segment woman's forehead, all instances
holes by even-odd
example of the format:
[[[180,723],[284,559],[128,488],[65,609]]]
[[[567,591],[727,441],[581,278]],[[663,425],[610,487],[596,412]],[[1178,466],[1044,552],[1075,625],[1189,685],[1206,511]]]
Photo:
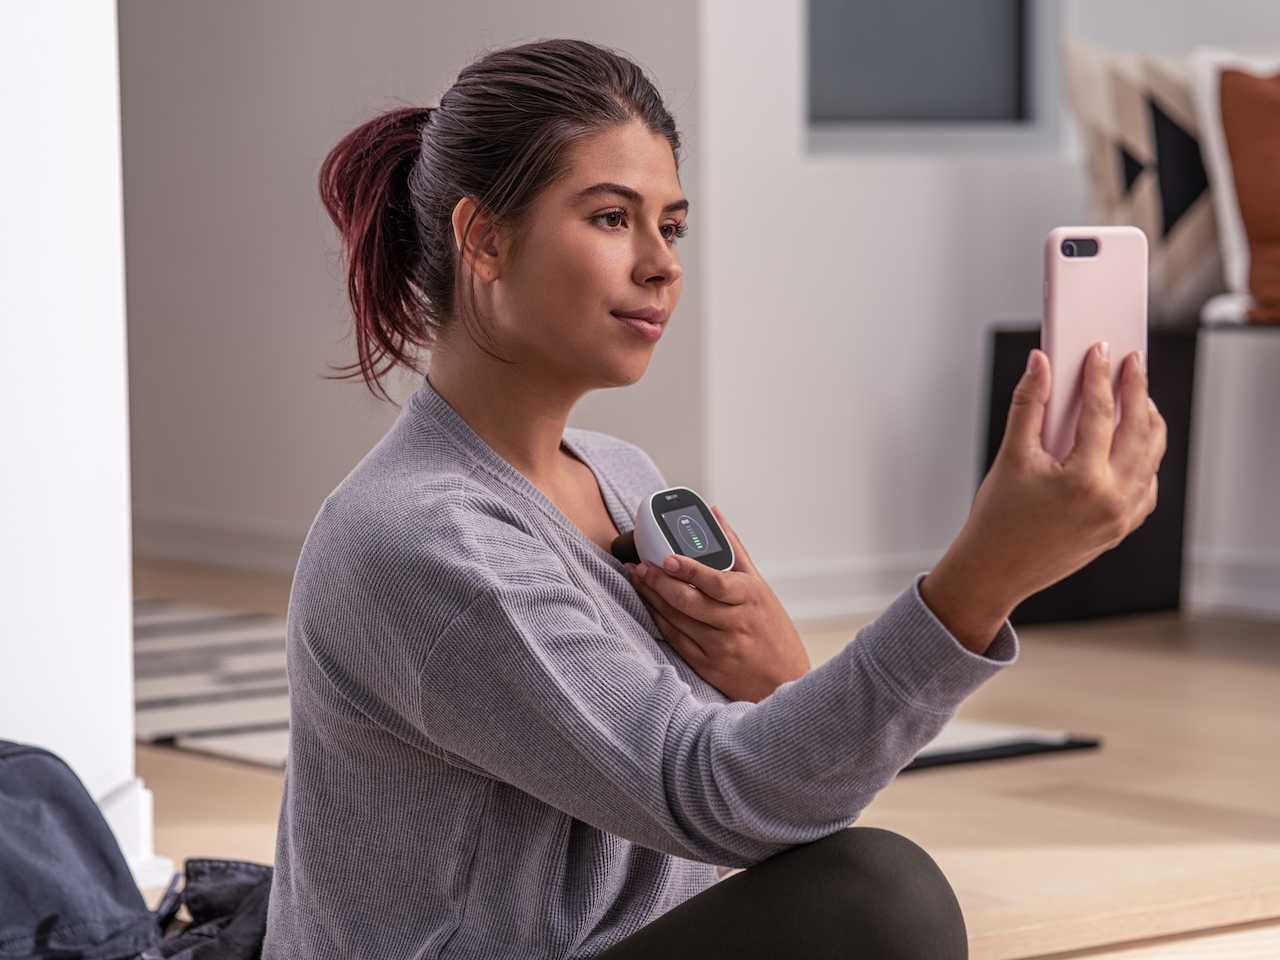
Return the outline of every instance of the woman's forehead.
[[[685,200],[680,183],[672,149],[665,137],[651,132],[638,122],[611,128],[577,142],[571,150],[569,173],[558,184],[558,193],[571,204],[583,202],[604,193],[601,184],[622,187],[616,193],[637,204],[667,207]]]

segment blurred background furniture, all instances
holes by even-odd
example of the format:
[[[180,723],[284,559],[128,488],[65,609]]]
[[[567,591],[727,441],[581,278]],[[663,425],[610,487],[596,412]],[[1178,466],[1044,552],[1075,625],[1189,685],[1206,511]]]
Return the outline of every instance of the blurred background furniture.
[[[1280,331],[1280,327],[1225,322],[1149,329],[1149,390],[1168,426],[1167,450],[1159,470],[1159,501],[1150,517],[1119,544],[1067,578],[1021,602],[1010,617],[1014,625],[1088,619],[1138,613],[1179,610],[1182,604],[1184,531],[1187,503],[1188,472],[1198,337],[1205,335],[1233,335],[1243,331],[1263,329]],[[1012,392],[1024,370],[1028,351],[1040,346],[1039,323],[1030,326],[996,327],[992,329],[987,441],[983,468],[978,478],[979,484],[993,463],[1002,441]]]
[[[1134,613],[1177,610],[1181,604],[1183,544],[1188,457],[1196,347],[1195,329],[1151,329],[1148,336],[1149,358],[1149,390],[1168,425],[1168,446],[1158,474],[1159,498],[1155,511],[1117,547],[1104,553],[1072,575],[1021,602],[1010,617],[1014,624],[1080,620]],[[986,454],[980,482],[994,461],[1002,441],[1012,392],[1025,369],[1028,351],[1041,346],[1038,322],[1034,327],[994,329],[991,344],[990,400]]]

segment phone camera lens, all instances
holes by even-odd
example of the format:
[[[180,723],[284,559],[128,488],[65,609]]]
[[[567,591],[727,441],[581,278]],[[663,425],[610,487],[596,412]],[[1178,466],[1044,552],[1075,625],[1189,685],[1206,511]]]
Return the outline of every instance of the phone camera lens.
[[[1076,245],[1074,241],[1067,240],[1062,243],[1062,251],[1065,256],[1070,257],[1074,257],[1076,254]]]

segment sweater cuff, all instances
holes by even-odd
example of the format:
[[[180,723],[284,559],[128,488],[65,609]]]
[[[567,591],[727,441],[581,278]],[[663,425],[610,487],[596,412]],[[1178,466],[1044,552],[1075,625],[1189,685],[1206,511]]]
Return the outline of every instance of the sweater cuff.
[[[963,646],[925,603],[918,587],[928,571],[915,575],[911,585],[894,600],[881,616],[864,627],[856,640],[861,651],[900,697],[915,706],[937,713],[952,713],[967,696],[1001,670],[1017,661],[1020,641],[1007,617],[984,655],[977,654]]]

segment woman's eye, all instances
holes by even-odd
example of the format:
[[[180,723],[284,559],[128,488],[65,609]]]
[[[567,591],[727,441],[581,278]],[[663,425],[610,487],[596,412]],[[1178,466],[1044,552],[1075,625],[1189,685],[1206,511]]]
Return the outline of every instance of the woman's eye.
[[[673,241],[677,238],[682,237],[687,233],[687,226],[682,223],[670,223],[662,225],[664,231],[669,229],[671,233],[664,233],[668,240]],[[612,221],[616,218],[625,218],[625,211],[619,210],[611,210],[597,215],[592,219],[601,220],[608,220]],[[616,227],[622,224],[615,221],[609,223],[609,227]]]
[[[616,218],[620,219],[625,218],[627,212],[620,210],[606,210],[601,214],[597,214],[590,219],[597,220],[604,220]],[[621,227],[622,224],[615,220],[611,223],[607,227]]]

